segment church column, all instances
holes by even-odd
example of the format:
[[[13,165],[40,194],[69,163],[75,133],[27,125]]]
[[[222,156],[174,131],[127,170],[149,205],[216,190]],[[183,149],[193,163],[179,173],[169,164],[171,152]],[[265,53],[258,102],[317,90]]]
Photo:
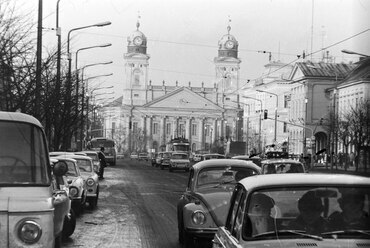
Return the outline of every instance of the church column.
[[[199,131],[200,135],[200,140],[199,138],[200,142],[201,148],[203,150],[205,150],[205,129],[204,131],[205,127],[205,118],[201,118],[199,121],[200,133]]]
[[[218,129],[217,131],[217,121],[216,117],[213,121],[213,128],[211,140],[212,141],[211,143],[211,147],[215,141],[216,141]]]
[[[161,141],[159,145],[159,146],[167,144],[166,143],[166,124],[167,126],[166,120],[166,116],[162,116],[161,122],[160,127],[161,125],[160,134],[160,141]]]
[[[192,123],[192,119],[191,117],[187,119],[186,120],[186,137],[184,138],[188,139],[190,146],[191,144],[191,135],[192,137],[191,130]]]
[[[127,131],[128,135],[127,144],[127,148],[131,154],[132,148],[131,140],[132,130],[132,120],[131,115],[129,115],[126,117]]]
[[[147,143],[148,151],[153,148],[153,134],[152,136],[153,132],[153,116],[149,116],[148,119],[148,124],[147,128],[148,132],[148,136]]]
[[[145,116],[146,115],[142,116],[141,120],[143,139],[143,145],[146,150],[147,148],[147,137],[146,122],[147,117]]]

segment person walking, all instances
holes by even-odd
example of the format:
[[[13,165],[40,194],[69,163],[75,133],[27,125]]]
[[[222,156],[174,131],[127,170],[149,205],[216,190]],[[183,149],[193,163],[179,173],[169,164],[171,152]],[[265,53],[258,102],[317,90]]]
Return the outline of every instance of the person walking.
[[[99,175],[99,179],[104,179],[103,174],[104,176],[104,169],[106,166],[106,161],[104,151],[105,150],[104,147],[101,147],[100,151],[98,153],[99,158],[100,162]]]

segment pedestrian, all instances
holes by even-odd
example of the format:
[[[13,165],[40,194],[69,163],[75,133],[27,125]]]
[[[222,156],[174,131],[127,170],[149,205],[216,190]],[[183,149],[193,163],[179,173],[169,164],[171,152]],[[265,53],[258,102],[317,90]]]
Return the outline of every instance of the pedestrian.
[[[104,169],[106,166],[106,161],[104,151],[105,150],[104,147],[101,147],[100,151],[98,153],[99,158],[100,162],[99,175],[99,179],[104,179],[103,174],[104,176]]]

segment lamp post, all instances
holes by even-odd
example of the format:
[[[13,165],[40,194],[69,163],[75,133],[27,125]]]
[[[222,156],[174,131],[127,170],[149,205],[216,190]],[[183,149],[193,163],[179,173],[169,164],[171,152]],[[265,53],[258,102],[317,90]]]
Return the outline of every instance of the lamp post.
[[[66,103],[65,107],[66,109],[66,113],[70,114],[70,110],[71,90],[72,86],[71,77],[71,65],[72,63],[70,49],[70,36],[73,31],[75,31],[92,27],[101,27],[106,26],[111,24],[111,22],[101,22],[103,23],[99,23],[91,25],[74,28],[69,31],[67,37],[67,44],[68,64],[67,84],[66,91],[67,91],[66,98]],[[68,147],[70,146],[70,130],[66,127],[64,131],[67,136],[67,140],[66,140],[64,145]]]
[[[278,95],[274,93],[262,90],[257,90],[258,92],[262,92],[273,95],[276,97],[276,105],[275,110],[274,131],[274,143],[276,143],[277,139],[277,117],[278,101]]]
[[[256,98],[244,96],[241,97],[248,99],[252,99],[256,101],[259,101],[260,103],[260,107],[259,122],[259,152],[261,153],[262,150],[261,145],[261,131],[262,133],[261,126],[261,122],[262,106],[262,100]]]

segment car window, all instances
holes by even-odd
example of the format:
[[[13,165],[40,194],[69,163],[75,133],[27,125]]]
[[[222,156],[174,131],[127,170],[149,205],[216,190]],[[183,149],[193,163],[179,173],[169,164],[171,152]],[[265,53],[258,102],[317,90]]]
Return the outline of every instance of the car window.
[[[245,195],[243,187],[236,187],[233,194],[232,199],[232,204],[230,207],[232,210],[228,219],[226,226],[232,235],[238,239],[240,238],[241,229],[242,227],[243,214],[244,204],[245,206],[244,199],[243,201]]]
[[[188,158],[187,154],[173,154],[172,157],[172,159],[187,159]]]
[[[270,232],[278,230],[293,230],[316,235],[324,235],[329,232],[334,232],[348,230],[370,230],[369,207],[369,202],[370,188],[346,187],[332,186],[334,187],[283,187],[271,189],[259,190],[254,192],[248,196],[246,211],[246,221],[243,222],[243,238],[248,239],[259,238],[262,233]],[[338,238],[352,238],[356,237],[356,233],[347,233],[344,237],[338,236]],[[266,239],[276,238],[275,233],[271,236],[266,235]],[[262,221],[265,225],[261,226]],[[290,234],[297,238],[294,234]]]
[[[236,182],[240,180],[245,177],[255,175],[258,173],[252,169],[243,167],[236,167],[226,166],[224,167],[210,167],[202,169],[199,173],[196,186],[199,187],[203,187],[209,185],[222,183],[220,182],[232,182],[232,181]]]
[[[75,164],[71,161],[64,161],[66,162],[68,166],[68,170],[66,174],[66,176],[78,176],[78,174]]]
[[[0,144],[2,144],[0,151],[0,183],[23,184],[46,184],[50,183],[49,178],[47,175],[48,161],[45,141],[39,138],[43,136],[40,129],[25,123],[19,123],[3,121],[0,121],[0,128],[1,132],[0,139]]]
[[[263,169],[263,174],[272,174],[291,173],[302,173],[304,172],[304,168],[302,164],[297,163],[283,162],[284,163],[278,162],[280,163],[272,163],[264,164]]]
[[[79,159],[78,161],[77,159],[77,164],[81,172],[92,172],[92,168],[91,161],[87,160]]]

